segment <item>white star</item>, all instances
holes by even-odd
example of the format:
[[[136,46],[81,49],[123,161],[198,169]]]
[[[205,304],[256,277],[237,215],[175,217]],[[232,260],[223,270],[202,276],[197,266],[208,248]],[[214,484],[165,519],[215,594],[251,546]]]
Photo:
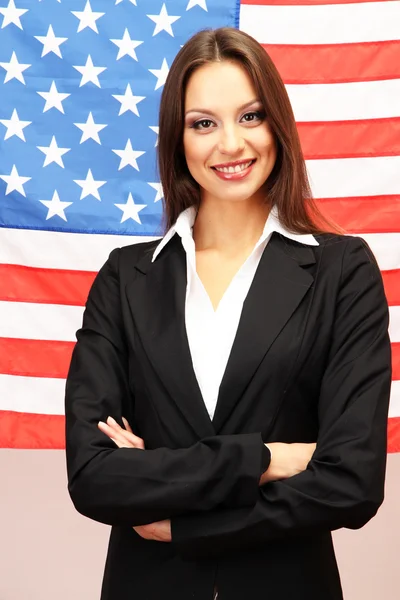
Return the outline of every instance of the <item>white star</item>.
[[[154,30],[153,35],[154,36],[164,30],[172,36],[174,36],[171,26],[174,22],[181,18],[180,16],[169,16],[166,8],[165,3],[163,3],[161,11],[159,15],[147,15],[150,19],[156,23],[156,26]]]
[[[60,216],[65,222],[67,219],[64,212],[66,208],[72,204],[72,202],[64,202],[60,200],[57,190],[55,190],[52,198],[50,201],[44,200],[40,200],[41,203],[48,208],[48,212],[46,217],[46,221],[54,216]]]
[[[81,87],[90,81],[98,87],[101,87],[100,83],[98,79],[98,75],[107,69],[107,67],[95,67],[89,53],[86,63],[86,65],[82,66],[73,66],[76,70],[82,74],[81,81],[79,87]]]
[[[127,84],[126,91],[125,89],[125,94],[121,95],[113,95],[114,98],[118,100],[121,104],[120,110],[119,112],[119,116],[129,110],[138,116],[140,116],[136,105],[146,97],[134,96],[132,92],[130,84]]]
[[[138,167],[136,159],[141,156],[146,152],[142,151],[137,151],[133,150],[130,139],[128,139],[125,149],[121,150],[111,150],[121,158],[120,164],[118,170],[120,170],[126,166],[129,165],[139,171],[139,167]]]
[[[50,88],[49,92],[37,92],[40,96],[44,98],[46,101],[43,111],[43,113],[51,109],[51,108],[55,108],[64,114],[64,109],[62,103],[71,94],[67,93],[62,93],[58,92],[55,82],[53,81]]]
[[[26,198],[26,195],[23,186],[25,183],[31,179],[31,177],[27,177],[19,176],[17,169],[15,165],[13,165],[10,175],[0,175],[0,178],[7,183],[7,186],[5,194],[6,196],[14,190],[20,193]]]
[[[136,1],[137,0],[129,0],[133,5],[137,6]],[[120,4],[123,0],[116,0],[115,5],[116,5]]]
[[[143,44],[143,41],[136,41],[131,39],[127,28],[126,27],[122,39],[111,39],[109,40],[118,46],[119,50],[116,61],[117,60],[126,55],[131,56],[134,60],[138,61],[137,56],[134,49]]]
[[[14,109],[10,120],[1,119],[0,121],[7,129],[5,134],[4,141],[15,135],[21,139],[25,142],[26,140],[24,134],[23,129],[33,122],[23,121],[19,120],[18,114],[16,109]]]
[[[80,143],[81,144],[89,139],[92,139],[101,145],[101,142],[98,133],[108,125],[106,124],[97,124],[95,123],[91,112],[90,111],[86,123],[74,123],[75,126],[82,130],[82,134],[81,138]]]
[[[32,65],[19,63],[14,50],[12,56],[9,63],[0,62],[0,66],[7,71],[4,81],[6,83],[11,80],[15,78],[21,82],[25,85],[25,81],[24,77],[22,73]]]
[[[52,25],[49,25],[48,31],[46,36],[34,36],[39,42],[43,44],[43,48],[41,56],[42,57],[46,55],[51,52],[62,58],[61,50],[60,50],[59,46],[63,43],[69,39],[67,38],[56,37],[53,30]]]
[[[149,183],[148,181],[148,185],[149,185],[158,192],[154,200],[154,202],[156,202],[162,199],[164,195],[163,192],[163,190],[161,182],[157,183]]]
[[[3,16],[3,20],[1,28],[5,28],[7,26],[12,23],[22,30],[23,29],[20,21],[20,17],[28,11],[28,9],[22,9],[16,8],[14,0],[9,0],[8,7],[0,7],[0,12]]]
[[[64,168],[63,159],[62,161],[62,156],[71,150],[70,148],[59,148],[56,141],[55,136],[53,136],[50,143],[49,147],[43,147],[37,146],[38,149],[45,154],[46,157],[44,162],[43,167],[45,167],[54,162],[63,168]]]
[[[155,70],[149,69],[150,72],[157,77],[157,83],[155,89],[156,90],[164,85],[165,82],[169,71],[169,68],[166,60],[164,57],[161,69]]]
[[[155,146],[156,148],[158,144],[158,140],[159,128],[158,126],[149,126],[149,127],[153,132],[157,134],[157,138],[156,141]]]
[[[186,11],[196,6],[199,6],[208,12],[208,10],[206,4],[206,0],[189,0],[188,7],[187,5]]]
[[[138,213],[148,205],[137,205],[135,204],[131,193],[130,192],[126,204],[115,204],[116,207],[123,211],[123,214],[121,218],[121,223],[131,218],[138,223],[141,224],[141,221]]]
[[[77,17],[80,21],[77,32],[80,32],[87,27],[91,28],[94,32],[99,33],[97,27],[96,21],[100,18],[106,13],[102,12],[96,12],[92,11],[91,6],[89,0],[87,0],[85,7],[83,11],[71,11],[73,15]]]
[[[74,182],[78,184],[82,189],[82,194],[81,192],[80,200],[91,194],[93,196],[97,199],[101,201],[101,199],[98,190],[103,185],[108,181],[98,181],[94,180],[91,169],[89,169],[85,180],[74,180]]]

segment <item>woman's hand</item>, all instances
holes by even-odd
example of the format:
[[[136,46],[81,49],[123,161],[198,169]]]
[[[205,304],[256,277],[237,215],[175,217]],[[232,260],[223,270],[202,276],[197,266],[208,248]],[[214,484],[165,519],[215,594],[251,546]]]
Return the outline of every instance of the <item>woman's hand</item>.
[[[169,519],[161,521],[145,525],[133,527],[134,530],[143,538],[149,540],[164,542],[171,542],[171,522]]]
[[[106,423],[100,421],[98,424],[99,429],[109,437],[119,447],[145,449],[144,440],[133,433],[129,423],[123,416],[122,419],[126,429],[123,429],[112,417],[108,417]],[[171,542],[171,522],[170,519],[134,527],[132,528],[144,539],[163,542]]]
[[[276,442],[267,445],[271,452],[271,461],[268,468],[261,477],[259,484],[262,485],[268,482],[289,478],[300,473],[305,470],[312,457],[316,447],[316,443],[291,443],[291,444]]]
[[[124,447],[129,448],[145,449],[144,440],[134,434],[127,420],[123,416],[122,419],[126,429],[124,429],[111,417],[107,417],[107,423],[100,421],[98,424],[98,428],[110,438],[120,448]]]

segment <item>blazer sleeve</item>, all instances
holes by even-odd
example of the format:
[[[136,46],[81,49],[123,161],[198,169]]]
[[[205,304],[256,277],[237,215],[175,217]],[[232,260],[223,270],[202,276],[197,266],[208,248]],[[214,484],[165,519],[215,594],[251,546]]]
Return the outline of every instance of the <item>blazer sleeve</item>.
[[[388,310],[381,275],[372,252],[362,239],[350,237],[347,242],[343,257],[342,275],[335,308],[336,312],[330,354],[320,390],[318,407],[319,431],[316,450],[305,471],[288,479],[265,484],[259,488],[257,501],[254,506],[212,510],[204,514],[192,512],[172,518],[172,540],[180,554],[188,559],[225,553],[233,550],[254,547],[285,536],[314,534],[344,527],[353,529],[360,528],[374,516],[383,500],[387,447],[387,424],[391,377],[391,351],[388,333]]]
[[[84,515],[106,524],[135,526],[165,519],[184,512],[189,505],[196,511],[213,509],[219,506],[230,508],[256,504],[265,447],[260,433],[237,435],[216,435],[198,441],[188,448],[172,449],[165,447],[145,450],[119,447],[97,428],[98,422],[112,416],[122,425],[122,417],[132,413],[134,400],[129,385],[127,340],[122,316],[118,267],[120,249],[115,249],[99,272],[91,288],[84,313],[82,327],[78,331],[66,384],[65,403],[66,427],[66,455],[69,493],[77,510]]]

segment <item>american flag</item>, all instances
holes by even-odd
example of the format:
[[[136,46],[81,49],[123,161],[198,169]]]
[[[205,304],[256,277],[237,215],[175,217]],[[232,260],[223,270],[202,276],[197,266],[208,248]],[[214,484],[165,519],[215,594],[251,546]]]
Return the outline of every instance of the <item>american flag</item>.
[[[64,448],[63,406],[65,378],[90,285],[112,248],[159,237],[163,195],[156,164],[159,100],[170,65],[183,43],[199,29],[227,26],[241,28],[259,41],[274,60],[286,85],[298,125],[313,192],[324,212],[351,234],[362,235],[370,245],[382,270],[390,311],[394,370],[389,421],[389,452],[400,451],[400,1],[375,2],[312,0],[65,0],[0,0],[0,446],[12,448]]]

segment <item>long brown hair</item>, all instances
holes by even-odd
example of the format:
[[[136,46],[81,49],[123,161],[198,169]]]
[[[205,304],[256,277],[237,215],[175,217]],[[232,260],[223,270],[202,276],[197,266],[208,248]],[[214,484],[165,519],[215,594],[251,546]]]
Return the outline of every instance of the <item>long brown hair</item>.
[[[266,183],[267,195],[266,201],[278,209],[281,222],[289,230],[296,233],[317,233],[338,231],[337,227],[323,216],[313,200],[292,107],[283,82],[274,64],[262,46],[247,33],[229,27],[201,30],[189,39],[179,51],[172,64],[162,94],[159,112],[159,139],[157,155],[160,179],[164,195],[164,225],[166,230],[174,223],[181,212],[190,206],[200,206],[200,187],[190,174],[186,163],[183,146],[184,112],[185,93],[189,78],[197,68],[209,63],[226,60],[234,61],[244,67],[249,75],[265,111],[270,126],[275,136],[277,147],[277,157],[275,165]]]

